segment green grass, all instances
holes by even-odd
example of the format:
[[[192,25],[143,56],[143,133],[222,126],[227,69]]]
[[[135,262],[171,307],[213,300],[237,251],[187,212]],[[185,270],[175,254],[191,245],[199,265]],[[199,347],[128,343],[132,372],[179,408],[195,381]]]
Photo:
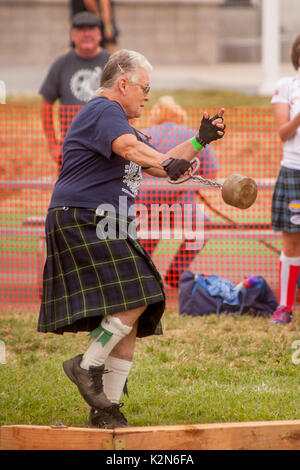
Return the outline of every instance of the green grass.
[[[150,99],[148,105],[152,106],[159,97],[165,95],[172,95],[177,103],[185,107],[197,108],[198,107],[223,107],[227,108],[244,107],[270,107],[270,97],[264,97],[257,95],[251,95],[233,91],[206,89],[202,90],[171,90],[152,91],[150,94]]]
[[[205,317],[180,317],[176,311],[169,311],[163,317],[164,335],[138,339],[134,363],[130,373],[128,385],[129,395],[123,397],[125,414],[130,425],[137,426],[224,422],[299,419],[300,407],[299,393],[300,365],[292,362],[292,343],[299,338],[300,315],[296,312],[294,323],[283,327],[271,324],[268,319],[247,316],[235,317],[210,315]],[[29,424],[48,425],[54,423],[59,419],[69,426],[83,426],[87,422],[89,410],[76,388],[63,373],[61,365],[64,360],[84,351],[88,343],[87,333],[58,335],[36,333],[37,312],[16,311],[8,311],[0,317],[0,338],[5,342],[7,363],[0,365],[0,425],[15,424]]]
[[[18,236],[11,236],[7,238],[0,239],[0,252],[2,251],[8,253],[35,253],[37,249],[38,239],[33,237],[33,238],[22,237]],[[212,240],[206,245],[204,255],[227,255],[229,246],[232,254],[244,256],[245,252],[245,242],[236,240],[230,242],[230,246],[228,240]],[[29,210],[27,215],[25,211],[17,216],[13,213],[4,212],[0,213],[0,222],[3,226],[14,227],[22,227],[22,222],[27,218],[32,216],[32,210]],[[258,242],[253,241],[247,245],[247,252],[251,255],[270,255],[270,250]],[[162,240],[157,247],[158,254],[172,253],[181,242],[177,240],[172,239],[171,242]],[[247,223],[261,223],[266,222],[265,215],[259,215],[255,214],[247,219]],[[280,243],[276,240],[271,242],[274,247],[279,248]],[[44,215],[35,213],[34,216],[39,216]]]
[[[38,95],[24,95],[19,94],[15,95],[8,95],[6,98],[6,103],[9,104],[37,104],[42,102],[41,97]]]
[[[23,209],[21,213],[10,212],[8,211],[1,211],[0,214],[0,223],[2,226],[17,227],[21,227],[26,219],[33,217],[45,217],[45,213],[40,209],[40,210],[36,209],[32,209],[30,206],[27,211]]]
[[[244,257],[245,255],[249,256],[268,256],[272,255],[273,251],[265,245],[254,240],[255,241],[248,242],[236,240],[209,240],[209,239],[201,252],[201,256],[228,256],[229,252],[233,256],[239,256]],[[167,241],[161,241],[157,247],[155,253],[156,255],[175,254],[182,241],[175,240]],[[276,250],[280,248],[280,240],[271,240],[270,243]],[[245,252],[245,243],[247,243],[247,248]]]
[[[148,106],[152,106],[159,97],[165,95],[172,95],[177,103],[186,107],[241,107],[270,107],[270,97],[248,94],[232,91],[208,89],[202,89],[200,90],[162,90],[158,91],[154,90],[150,91]],[[12,96],[7,96],[7,104],[36,104],[41,102],[40,96],[36,95],[16,95]]]
[[[22,257],[22,254],[28,254],[32,253],[34,256],[38,250],[38,246],[39,240],[36,238],[8,237],[0,240],[0,252],[4,253],[20,254]]]
[[[233,240],[208,240],[208,241],[202,251],[202,256],[228,256],[228,251],[233,256],[245,256],[245,241]],[[38,247],[39,240],[36,238],[9,237],[9,238],[0,239],[0,252],[10,253],[27,254],[29,253],[36,254]],[[155,254],[157,255],[174,254],[181,243],[181,241],[171,239],[166,241],[162,240],[156,248]],[[257,241],[252,242],[247,244],[247,256],[269,256],[273,253],[270,249]],[[280,241],[276,240],[270,242],[274,248],[279,249],[280,247]]]

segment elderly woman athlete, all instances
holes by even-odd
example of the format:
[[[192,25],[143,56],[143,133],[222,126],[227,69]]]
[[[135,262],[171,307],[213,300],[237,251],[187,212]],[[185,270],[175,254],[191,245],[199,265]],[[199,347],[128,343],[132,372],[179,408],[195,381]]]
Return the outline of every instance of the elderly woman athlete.
[[[205,112],[197,135],[164,153],[157,152],[130,124],[129,120],[140,116],[148,99],[151,66],[144,56],[134,51],[120,50],[112,55],[103,70],[98,96],[90,100],[77,115],[70,126],[63,145],[63,162],[60,174],[53,191],[46,220],[47,257],[44,271],[42,300],[37,331],[59,333],[85,331],[91,332],[91,342],[86,352],[64,362],[63,367],[69,379],[76,384],[80,393],[91,408],[89,425],[110,428],[127,425],[127,421],[120,411],[120,397],[132,364],[136,336],[142,337],[159,332],[160,322],[165,306],[163,282],[148,254],[127,228],[132,224],[130,209],[138,192],[142,169],[155,176],[170,177],[176,180],[188,170],[191,161],[203,146],[224,136],[223,108],[211,119]]]

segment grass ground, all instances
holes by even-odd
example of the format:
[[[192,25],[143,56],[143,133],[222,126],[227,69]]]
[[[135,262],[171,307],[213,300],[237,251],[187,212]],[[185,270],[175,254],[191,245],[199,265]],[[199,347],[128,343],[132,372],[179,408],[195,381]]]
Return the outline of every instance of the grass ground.
[[[154,90],[150,91],[148,106],[152,106],[159,97],[165,95],[172,95],[177,103],[185,107],[217,107],[221,106],[226,107],[242,107],[246,106],[257,107],[266,107],[270,106],[270,97],[246,94],[233,91],[215,90],[206,89],[208,90],[162,90],[158,91]],[[39,96],[33,95],[17,95],[13,96],[7,96],[7,104],[30,104],[39,103],[41,100]]]
[[[130,373],[128,385],[129,395],[123,397],[125,413],[130,425],[139,426],[221,422],[299,419],[300,407],[299,393],[300,365],[293,358],[295,341],[299,340],[300,316],[296,315],[294,323],[283,327],[271,324],[267,318],[245,316],[235,317],[210,315],[205,317],[181,317],[175,310],[166,312],[163,319],[164,335],[138,339],[134,364]],[[0,425],[17,423],[47,425],[55,423],[58,419],[70,426],[81,426],[86,424],[89,410],[76,388],[63,373],[61,365],[63,361],[85,350],[88,340],[86,333],[64,335],[42,334],[36,332],[37,312],[8,311],[0,317],[0,336],[5,342],[7,363],[0,365]]]

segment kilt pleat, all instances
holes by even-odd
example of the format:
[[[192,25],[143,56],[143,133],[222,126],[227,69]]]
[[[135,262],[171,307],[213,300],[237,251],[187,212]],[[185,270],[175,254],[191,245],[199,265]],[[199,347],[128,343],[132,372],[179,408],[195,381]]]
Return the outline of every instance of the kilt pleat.
[[[279,173],[275,186],[272,199],[272,228],[277,231],[298,232],[300,231],[300,171],[295,169],[290,169],[285,167],[281,167]]]
[[[47,249],[47,256],[43,276],[43,290],[37,331],[58,333],[84,331],[91,331],[98,326],[103,316],[143,306],[147,307],[139,319],[137,336],[141,337],[161,333],[160,320],[165,308],[165,298],[162,279],[150,257],[138,241],[133,238],[123,238],[107,239],[98,237],[96,231],[97,224],[102,219],[93,210],[81,208],[56,208],[48,212],[45,226]]]

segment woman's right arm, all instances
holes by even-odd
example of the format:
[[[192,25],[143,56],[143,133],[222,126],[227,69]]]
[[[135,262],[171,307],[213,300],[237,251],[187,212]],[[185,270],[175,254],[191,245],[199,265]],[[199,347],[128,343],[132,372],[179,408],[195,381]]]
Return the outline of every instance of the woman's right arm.
[[[280,139],[284,142],[294,137],[300,124],[300,112],[290,121],[290,106],[286,103],[275,103],[272,104],[275,121],[275,124],[277,128]]]

